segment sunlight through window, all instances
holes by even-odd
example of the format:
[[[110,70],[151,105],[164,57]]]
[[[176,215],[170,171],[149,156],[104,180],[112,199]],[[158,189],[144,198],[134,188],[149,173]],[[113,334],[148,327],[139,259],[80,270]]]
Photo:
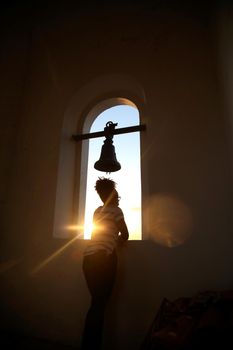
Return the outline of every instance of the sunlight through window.
[[[88,169],[87,174],[86,204],[85,209],[84,239],[88,239],[91,237],[92,225],[92,220],[94,211],[97,207],[103,205],[94,188],[96,180],[102,176],[110,178],[117,183],[117,190],[121,198],[119,205],[123,211],[129,231],[129,239],[134,240],[141,240],[141,177],[140,154],[140,137],[139,132],[133,132],[114,136],[113,141],[115,148],[117,159],[121,165],[121,170],[108,174],[98,171],[94,169],[94,163],[99,159],[102,145],[105,137],[90,139],[89,144]],[[114,123],[118,123],[117,128],[139,125],[139,113],[136,107],[125,105],[119,105],[106,110],[99,115],[92,124],[90,132],[102,131],[109,120]]]

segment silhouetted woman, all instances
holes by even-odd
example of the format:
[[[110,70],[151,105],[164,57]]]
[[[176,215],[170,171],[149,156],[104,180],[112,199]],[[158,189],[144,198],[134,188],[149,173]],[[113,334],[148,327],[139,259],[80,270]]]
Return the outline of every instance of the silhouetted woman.
[[[93,221],[94,226],[90,243],[84,253],[83,265],[83,269],[89,291],[91,295],[91,304],[87,314],[83,335],[82,344],[82,350],[97,350],[101,349],[104,318],[105,308],[112,291],[115,279],[117,266],[117,257],[116,250],[117,246],[122,244],[127,240],[129,235],[122,210],[118,207],[119,201],[118,193],[115,188],[115,182],[106,178],[99,178],[96,182],[95,188],[104,205],[97,208],[94,212]]]

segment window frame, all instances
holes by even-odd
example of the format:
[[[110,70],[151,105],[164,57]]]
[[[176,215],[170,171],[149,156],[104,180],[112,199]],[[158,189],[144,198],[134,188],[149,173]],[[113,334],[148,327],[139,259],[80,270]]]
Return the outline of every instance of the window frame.
[[[86,205],[87,195],[86,197],[87,189],[88,170],[89,162],[89,150],[90,140],[87,140],[84,144],[82,148],[81,165],[81,171],[82,177],[80,180],[79,204],[78,217],[78,226],[80,222],[81,227],[86,222],[82,220],[85,219],[85,215]],[[91,119],[90,117],[91,123],[89,126],[89,115],[87,115],[88,124],[87,128],[83,130],[83,134],[90,133],[93,124],[98,117],[104,112],[109,109],[113,108],[117,106],[128,106],[132,107],[136,109],[138,113],[138,119],[134,125],[140,124],[140,114],[138,109],[136,105],[131,101],[127,99],[123,98],[112,98],[107,100],[99,102],[97,106],[93,107],[93,111],[90,111]],[[141,151],[140,152],[140,179],[141,177]],[[142,230],[142,210],[140,210],[141,220],[141,232]],[[141,150],[140,139],[140,133],[139,136],[139,149]],[[132,240],[141,240],[142,238],[138,239],[129,239]],[[104,174],[99,174],[99,176],[104,176]],[[124,127],[124,125],[121,126]]]

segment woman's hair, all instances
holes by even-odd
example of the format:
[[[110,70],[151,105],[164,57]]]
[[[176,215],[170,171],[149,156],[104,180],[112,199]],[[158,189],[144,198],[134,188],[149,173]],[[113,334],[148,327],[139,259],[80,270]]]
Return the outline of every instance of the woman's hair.
[[[110,199],[112,195],[115,191],[116,183],[112,180],[107,178],[101,177],[100,176],[96,182],[95,188],[102,201],[105,202]]]

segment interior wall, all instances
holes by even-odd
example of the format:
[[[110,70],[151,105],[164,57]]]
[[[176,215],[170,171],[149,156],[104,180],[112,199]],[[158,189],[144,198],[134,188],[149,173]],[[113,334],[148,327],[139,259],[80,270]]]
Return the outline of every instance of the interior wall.
[[[20,121],[23,105],[23,98],[27,81],[26,77],[28,73],[30,59],[29,38],[26,28],[20,27],[17,32],[11,27],[7,27],[6,20],[4,23],[4,18],[1,18],[1,27],[3,35],[1,41],[0,70],[1,77],[0,84],[1,93],[0,96],[1,109],[0,148],[0,161],[1,165],[0,176],[0,211],[1,233],[1,239],[2,243],[7,244],[8,237],[7,228],[6,229],[7,224],[5,215],[7,208],[7,199],[9,194],[11,182],[13,177],[14,169],[18,153],[17,154],[18,129],[20,125]]]
[[[143,166],[147,167],[149,197],[145,201],[143,214],[148,218],[147,229],[150,234],[149,240],[128,243],[119,253],[119,271],[114,292],[106,314],[105,349],[135,349],[139,346],[163,298],[174,298],[182,296],[191,296],[201,290],[232,288],[232,201],[229,138],[226,131],[225,115],[222,106],[219,81],[217,77],[208,23],[194,12],[163,9],[143,8],[144,10],[88,11],[68,13],[41,20],[37,12],[33,26],[29,23],[31,39],[27,41],[30,60],[25,71],[25,60],[17,60],[18,55],[11,55],[15,69],[10,87],[13,92],[13,82],[20,75],[20,84],[27,78],[20,101],[22,108],[19,116],[12,111],[8,113],[18,122],[7,133],[8,139],[12,129],[18,136],[14,151],[7,142],[3,164],[11,163],[10,178],[5,174],[2,181],[8,190],[4,194],[4,231],[8,242],[3,246],[4,258],[1,269],[3,311],[1,322],[2,329],[14,331],[75,345],[79,344],[85,316],[90,299],[81,269],[83,250],[88,243],[80,240],[73,243],[53,238],[54,215],[62,128],[66,109],[75,93],[98,77],[119,74],[130,76],[144,88],[146,105],[143,114],[147,127],[143,143]],[[178,201],[185,210],[178,213],[181,224],[173,226],[168,216],[162,226],[158,213],[161,205],[160,198],[165,206]],[[166,240],[158,244],[160,234],[174,229],[174,237],[181,232],[181,238],[171,242]],[[189,218],[188,227],[184,224],[186,212]],[[5,66],[9,72],[11,64],[8,60]],[[20,49],[21,54],[25,55],[28,51]],[[12,158],[16,149],[17,157]]]
[[[231,150],[231,159],[232,161],[233,147],[232,139],[233,131],[233,71],[232,67],[233,49],[232,41],[233,37],[233,6],[230,2],[226,2],[225,6],[219,6],[219,10],[216,15],[215,20],[215,30],[216,38],[215,42],[219,69],[218,72],[222,88],[222,92],[225,110],[226,116],[227,116],[226,121],[228,132],[228,136],[230,140]],[[233,162],[232,164],[232,175],[233,173]]]

